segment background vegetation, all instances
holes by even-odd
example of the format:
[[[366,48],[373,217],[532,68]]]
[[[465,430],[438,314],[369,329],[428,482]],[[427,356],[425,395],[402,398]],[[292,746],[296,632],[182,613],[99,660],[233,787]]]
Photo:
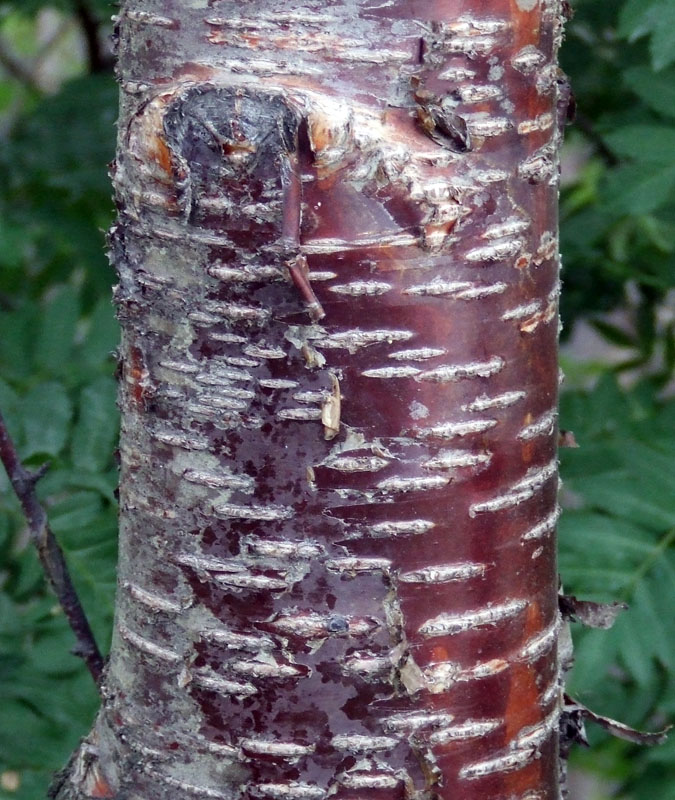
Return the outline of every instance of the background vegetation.
[[[675,714],[675,290],[675,0],[577,0],[562,59],[578,101],[578,123],[568,134],[564,157],[562,204],[564,365],[567,376],[561,407],[561,427],[573,430],[581,448],[562,451],[565,513],[560,526],[562,576],[568,591],[590,599],[627,601],[631,608],[609,632],[575,630],[577,659],[570,691],[597,711],[643,727],[658,727]],[[113,354],[118,334],[109,298],[113,276],[105,258],[103,233],[113,219],[106,165],[113,156],[116,94],[108,43],[111,8],[106,0],[0,0],[0,406],[27,462],[53,465],[39,489],[101,643],[107,648],[113,609],[116,519],[114,450],[117,433]],[[51,770],[62,766],[78,738],[87,730],[98,701],[87,673],[69,651],[73,640],[29,545],[22,516],[2,473],[0,477],[0,799],[42,799]],[[576,751],[575,769],[601,776],[599,785],[578,792],[576,800],[675,800],[675,736],[658,749],[640,749],[589,730],[593,751]]]

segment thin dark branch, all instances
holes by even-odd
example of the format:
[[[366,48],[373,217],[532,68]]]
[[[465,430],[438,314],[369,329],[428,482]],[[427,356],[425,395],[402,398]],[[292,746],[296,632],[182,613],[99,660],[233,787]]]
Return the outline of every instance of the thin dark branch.
[[[96,684],[100,683],[103,666],[103,659],[97,645],[92,631],[70,577],[63,553],[50,528],[45,510],[38,500],[35,489],[36,484],[46,470],[46,465],[34,472],[28,471],[21,462],[2,415],[0,413],[0,459],[4,465],[13,488],[21,504],[44,571],[64,611],[77,642],[73,652],[84,660]]]
[[[89,67],[90,73],[96,73],[105,71],[109,68],[109,64],[105,58],[101,45],[99,33],[99,22],[89,8],[84,0],[78,0],[75,5],[75,11],[83,32],[86,41]]]
[[[0,64],[9,75],[30,88],[38,88],[31,68],[20,59],[12,52],[3,38],[0,38]]]
[[[64,37],[74,26],[73,20],[65,17],[42,45],[39,51],[36,55],[33,62],[33,74],[37,73],[40,69],[44,61],[49,57],[53,50],[59,46],[62,42]]]
[[[39,76],[39,71],[42,64],[52,51],[61,41],[73,24],[71,19],[65,19],[51,35],[34,58],[29,61],[22,60],[4,39],[0,36],[0,64],[10,76],[14,78],[28,88],[39,92],[43,91]]]

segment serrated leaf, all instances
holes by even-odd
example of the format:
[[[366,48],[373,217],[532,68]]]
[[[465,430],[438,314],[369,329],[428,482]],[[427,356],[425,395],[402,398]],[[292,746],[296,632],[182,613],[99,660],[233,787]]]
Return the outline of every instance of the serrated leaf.
[[[35,386],[23,399],[22,405],[23,415],[23,446],[20,453],[24,459],[37,454],[45,454],[49,456],[57,456],[65,445],[68,438],[72,413],[72,404],[64,387],[58,382],[47,382]]]
[[[622,672],[649,698],[659,691],[659,664],[671,671],[675,662],[675,550],[675,441],[673,430],[675,404],[670,402],[660,409],[639,399],[640,386],[635,393],[623,391],[613,382],[604,381],[595,391],[563,397],[561,426],[581,425],[588,442],[587,449],[571,450],[562,453],[563,502],[567,492],[572,494],[577,511],[565,510],[560,523],[560,567],[566,592],[598,602],[625,601],[630,606],[610,631],[585,633],[579,640],[573,684],[575,691],[589,691],[608,702],[608,668]],[[601,417],[602,408],[614,424],[608,429]],[[606,712],[622,718],[620,706]],[[603,468],[606,461],[612,469]]]
[[[92,473],[102,471],[110,464],[118,432],[118,415],[115,402],[116,394],[116,385],[112,378],[102,376],[81,390],[78,406],[78,414],[74,428],[71,447],[72,460],[75,467]]]
[[[617,633],[619,637],[619,653],[624,666],[629,669],[632,677],[643,687],[649,685],[655,677],[655,665],[653,655],[654,642],[648,640],[646,648],[641,624],[644,620],[634,609],[633,616],[627,615],[626,620],[619,623]],[[654,628],[650,625],[649,630]]]
[[[656,529],[675,525],[675,498],[664,498],[662,492],[662,488],[652,484],[639,475],[624,470],[596,476],[592,475],[575,482],[570,482],[575,490],[582,492],[587,503],[593,508],[601,509],[608,514]]]

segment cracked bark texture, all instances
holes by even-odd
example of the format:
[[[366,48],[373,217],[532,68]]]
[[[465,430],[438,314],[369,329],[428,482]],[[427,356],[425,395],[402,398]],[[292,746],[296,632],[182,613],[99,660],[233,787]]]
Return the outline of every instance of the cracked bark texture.
[[[564,112],[556,54],[563,32],[560,0],[126,0],[119,16],[120,142],[113,172],[119,216],[109,238],[119,276],[116,301],[122,326],[121,538],[116,622],[101,709],[94,728],[52,790],[57,798],[316,800],[549,800],[560,797],[558,751],[561,681],[555,540],[557,515],[557,155]]]

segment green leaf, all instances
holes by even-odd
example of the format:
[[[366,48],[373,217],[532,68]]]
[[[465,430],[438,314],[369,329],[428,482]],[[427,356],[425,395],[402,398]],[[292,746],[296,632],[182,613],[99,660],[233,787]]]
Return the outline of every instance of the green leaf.
[[[115,491],[118,483],[118,471],[114,468],[104,473],[93,473],[88,471],[72,470],[64,467],[56,469],[51,469],[39,484],[40,494],[46,496],[59,493],[71,489],[79,489],[94,490],[113,505],[116,505]]]
[[[119,342],[120,334],[119,324],[114,316],[111,300],[106,296],[98,300],[88,321],[88,329],[80,351],[81,358],[85,365],[90,368],[100,366],[111,359],[113,353]]]
[[[54,769],[62,767],[77,742],[77,732],[90,723],[97,704],[96,692],[89,677],[81,666],[73,673],[58,676],[58,691],[54,691],[54,679],[45,679],[41,673],[40,665],[31,649],[28,660],[16,670],[11,680],[4,680],[0,689],[0,700],[3,712],[3,724],[0,728],[0,749],[3,759],[11,762],[15,769]]]
[[[617,168],[608,175],[603,188],[603,197],[606,209],[616,214],[644,214],[654,211],[664,205],[671,197],[675,188],[675,165],[666,167],[661,164],[644,163],[646,164],[633,164]]]
[[[32,181],[38,179],[51,188],[65,191],[71,201],[94,194],[101,198],[110,195],[106,166],[113,156],[115,139],[114,130],[117,89],[111,76],[101,74],[74,79],[65,85],[58,94],[44,98],[18,131],[10,152],[14,168]]]
[[[599,509],[613,516],[619,517],[656,529],[675,525],[675,495],[668,498],[661,495],[664,490],[673,491],[673,481],[653,481],[652,476],[648,477],[625,469],[620,471],[605,473],[601,475],[590,475],[578,481],[570,481],[570,487],[576,491],[583,490],[583,495],[590,507]],[[626,447],[629,451],[635,444],[626,441]]]
[[[34,368],[32,361],[32,353],[36,330],[38,326],[38,311],[36,305],[29,303],[14,311],[5,312],[0,314],[0,364],[2,368],[3,378],[22,379],[33,374]]]
[[[67,750],[59,740],[60,726],[39,716],[34,709],[17,700],[6,700],[3,704],[3,724],[0,730],[0,752],[7,755],[16,768],[36,768],[48,765],[54,768],[68,756]]]
[[[617,31],[618,35],[633,40],[647,33],[651,28],[651,24],[647,17],[647,13],[659,0],[627,0],[621,7],[618,19],[618,26]]]
[[[78,407],[78,416],[75,424],[71,446],[72,460],[75,467],[85,471],[96,472],[104,470],[110,464],[118,432],[117,411],[115,403],[116,385],[112,378],[102,376],[81,390]]]
[[[633,159],[642,162],[655,162],[667,165],[675,164],[675,127],[664,125],[628,125],[619,127],[616,131],[604,135],[604,140],[617,155]]]
[[[618,34],[633,41],[646,34],[650,34],[650,50],[652,65],[655,70],[663,69],[675,60],[675,6],[671,0],[629,0],[622,8],[619,17]]]
[[[21,454],[24,459],[37,454],[44,454],[50,456],[57,456],[65,445],[68,438],[72,413],[72,404],[64,387],[58,382],[47,382],[36,386],[23,398],[23,426],[24,440]]]
[[[600,319],[591,320],[592,326],[610,343],[620,347],[634,348],[638,344],[631,335],[619,327]]]
[[[102,501],[99,494],[91,491],[80,491],[71,493],[66,497],[54,503],[49,509],[49,517],[52,529],[57,534],[72,535],[73,531],[88,527],[96,520],[102,508]]]
[[[658,71],[670,65],[675,59],[675,6],[671,0],[662,0],[662,2],[650,8],[647,16],[651,26],[650,54],[651,54],[653,68]]]
[[[645,65],[626,69],[623,74],[624,83],[637,94],[644,103],[658,113],[671,117],[675,117],[675,68],[656,73]]]
[[[8,225],[7,222],[0,219],[0,268],[16,270],[22,266],[23,258],[22,245],[24,244],[22,236],[22,231]]]
[[[645,700],[641,710],[634,706],[635,724],[645,726],[643,716],[651,711],[661,690],[661,672],[675,670],[675,615],[671,612],[675,601],[675,441],[675,401],[659,404],[642,384],[627,393],[613,380],[606,378],[593,391],[564,393],[561,406],[561,427],[575,430],[581,448],[562,452],[563,503],[575,509],[566,508],[559,525],[560,569],[566,592],[597,601],[626,601],[629,606],[610,631],[585,631],[576,636],[576,662],[570,690],[581,697],[588,695],[589,705],[625,721],[627,699],[637,694]]]
[[[79,303],[77,292],[68,285],[60,288],[51,296],[42,313],[35,351],[35,361],[37,365],[46,371],[52,373],[61,369],[69,357],[73,347],[76,329],[80,313]]]

